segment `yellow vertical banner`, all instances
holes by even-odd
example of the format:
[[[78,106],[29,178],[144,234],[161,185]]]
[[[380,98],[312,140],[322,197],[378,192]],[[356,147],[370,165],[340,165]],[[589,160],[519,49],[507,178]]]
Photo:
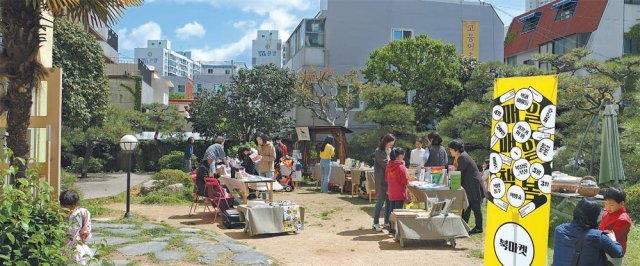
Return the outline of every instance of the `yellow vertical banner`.
[[[479,57],[479,21],[463,20],[463,28],[462,30],[463,34],[462,38],[463,40],[463,50],[462,55],[468,57],[478,59]]]
[[[487,207],[487,220],[484,264],[489,265],[521,266],[530,265],[547,265],[547,256],[550,210],[550,201],[552,164],[555,134],[555,124],[557,96],[557,75],[524,77],[496,79],[494,86],[493,106],[491,112],[492,122],[489,164],[491,175],[489,187],[490,201]]]

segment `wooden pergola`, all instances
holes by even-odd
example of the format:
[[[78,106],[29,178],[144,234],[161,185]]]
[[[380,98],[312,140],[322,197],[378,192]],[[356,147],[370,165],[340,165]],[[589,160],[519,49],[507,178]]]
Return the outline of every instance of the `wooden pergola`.
[[[331,135],[335,138],[336,154],[335,159],[339,159],[343,164],[348,156],[348,145],[346,137],[346,133],[354,133],[349,129],[342,126],[308,126],[311,141],[298,140],[296,134],[294,134],[296,140],[295,149],[300,150],[302,154],[303,172],[307,174],[309,173],[309,166],[313,165],[319,161],[319,158],[310,158],[309,153],[310,149],[313,149],[312,142],[315,141],[324,141],[316,137],[319,135]]]

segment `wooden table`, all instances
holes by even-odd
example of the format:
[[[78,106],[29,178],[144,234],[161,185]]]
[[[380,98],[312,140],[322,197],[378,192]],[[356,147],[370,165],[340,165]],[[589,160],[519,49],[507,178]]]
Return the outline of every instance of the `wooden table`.
[[[249,179],[233,179],[229,177],[220,177],[220,183],[227,186],[230,189],[235,189],[239,191],[242,195],[243,200],[243,204],[247,204],[248,200],[247,198],[249,193],[249,186],[252,184],[264,184],[269,196],[268,201],[273,202],[273,194],[274,196],[273,189],[275,180],[267,178],[255,176]]]
[[[579,201],[583,198],[594,200],[600,205],[603,206],[604,199],[602,195],[597,195],[594,197],[588,197],[582,196],[577,193],[567,193],[551,192],[551,198],[552,202],[551,207],[551,212],[554,214],[567,220],[571,220],[573,217],[573,212]]]

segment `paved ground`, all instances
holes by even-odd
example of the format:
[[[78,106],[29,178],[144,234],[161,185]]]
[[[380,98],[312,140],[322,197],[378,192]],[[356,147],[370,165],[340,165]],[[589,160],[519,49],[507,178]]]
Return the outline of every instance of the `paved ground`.
[[[107,245],[100,252],[110,253],[104,259],[112,261],[116,265],[234,265],[268,265],[273,264],[273,260],[262,253],[256,251],[249,247],[226,236],[218,235],[213,232],[196,228],[186,227],[176,229],[165,224],[151,223],[137,224],[129,223],[125,220],[111,221],[93,221],[93,236],[89,244],[95,248],[98,243]]]
[[[89,199],[102,198],[114,196],[126,191],[126,181],[127,173],[114,173],[112,174],[90,174],[88,178],[82,179],[76,183],[77,186],[83,194],[84,198],[82,199]],[[131,173],[131,187],[141,184],[150,179],[151,174],[137,174]]]

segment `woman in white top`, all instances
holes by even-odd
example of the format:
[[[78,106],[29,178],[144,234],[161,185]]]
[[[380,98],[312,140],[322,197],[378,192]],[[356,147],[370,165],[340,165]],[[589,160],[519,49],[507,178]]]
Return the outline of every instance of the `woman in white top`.
[[[427,159],[425,156],[425,149],[423,148],[423,144],[424,140],[422,138],[418,138],[415,142],[415,149],[412,150],[410,156],[410,168],[415,168],[418,173],[422,168],[424,165]]]

